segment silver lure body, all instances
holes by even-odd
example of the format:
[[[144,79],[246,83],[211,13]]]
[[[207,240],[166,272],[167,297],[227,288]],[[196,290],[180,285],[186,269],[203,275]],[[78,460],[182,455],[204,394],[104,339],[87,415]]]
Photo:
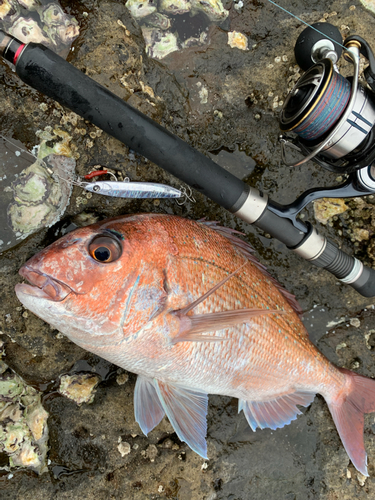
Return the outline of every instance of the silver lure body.
[[[177,198],[182,197],[182,192],[179,190],[170,186],[162,184],[149,182],[133,182],[111,181],[97,181],[99,182],[88,183],[83,186],[85,190],[98,194],[114,197],[125,198]]]

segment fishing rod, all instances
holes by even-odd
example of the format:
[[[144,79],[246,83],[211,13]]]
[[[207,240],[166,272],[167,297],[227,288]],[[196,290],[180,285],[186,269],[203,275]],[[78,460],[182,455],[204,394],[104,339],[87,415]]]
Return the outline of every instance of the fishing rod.
[[[0,56],[12,64],[22,81],[76,113],[217,203],[238,217],[264,231],[285,244],[288,248],[315,265],[327,270],[343,283],[349,284],[365,297],[375,296],[375,270],[365,266],[357,259],[347,254],[326,238],[319,234],[309,222],[303,222],[296,217],[306,205],[315,199],[328,196],[343,197],[361,196],[375,193],[375,173],[371,165],[375,141],[372,141],[372,127],[375,120],[365,118],[369,123],[367,130],[369,147],[368,161],[360,151],[361,144],[348,154],[355,157],[349,166],[350,177],[343,185],[330,188],[308,190],[292,204],[284,206],[273,201],[265,194],[245,183],[204,155],[99,84],[49,49],[40,44],[32,43],[25,44],[0,29]],[[313,88],[300,84],[286,101],[283,110],[282,128],[298,133],[297,140],[284,135],[280,140],[285,147],[292,147],[323,165],[337,165],[332,161],[326,160],[325,149],[331,140],[322,139],[316,131],[315,119],[309,111],[322,101],[324,107],[326,100],[321,100],[321,91],[333,77],[333,71],[318,75],[310,69]],[[372,51],[358,36],[353,42],[345,40],[345,49],[356,69],[352,92],[346,87],[346,99],[350,98],[347,106],[352,107],[354,91],[361,92],[363,88],[357,85],[358,67],[360,50],[371,63]],[[319,30],[319,41],[307,42],[308,54],[314,67],[316,59],[333,61],[337,46],[330,37]],[[314,134],[313,146],[303,136],[303,127],[299,122],[300,116],[307,116],[308,128]],[[336,115],[340,122],[349,120],[347,111],[341,109]],[[334,101],[338,100],[339,93],[334,83]],[[330,129],[323,131],[323,136],[331,133]],[[318,33],[315,28],[310,27],[314,34]],[[344,164],[340,171],[346,173]],[[318,119],[318,126],[324,127]],[[358,130],[359,125],[352,126]]]

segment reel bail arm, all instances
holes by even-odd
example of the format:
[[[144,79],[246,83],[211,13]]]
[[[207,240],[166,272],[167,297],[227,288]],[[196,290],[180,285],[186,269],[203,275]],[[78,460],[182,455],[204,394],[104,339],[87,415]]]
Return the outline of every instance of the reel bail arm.
[[[348,37],[345,41],[345,45],[353,41],[359,42],[360,46],[359,50],[362,55],[367,59],[369,64],[364,71],[364,75],[368,84],[374,92],[375,90],[375,58],[372,50],[368,42],[361,37],[357,35],[353,35]]]

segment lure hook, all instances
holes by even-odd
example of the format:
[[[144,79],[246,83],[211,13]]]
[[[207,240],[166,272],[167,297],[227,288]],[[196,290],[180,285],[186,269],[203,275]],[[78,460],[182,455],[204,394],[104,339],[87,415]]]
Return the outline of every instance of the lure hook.
[[[188,185],[189,193],[185,187],[181,186],[180,189],[182,198],[184,199],[180,202],[176,199],[176,203],[180,206],[184,205],[188,201],[190,201],[192,203],[196,203],[196,201],[192,193],[192,189]]]

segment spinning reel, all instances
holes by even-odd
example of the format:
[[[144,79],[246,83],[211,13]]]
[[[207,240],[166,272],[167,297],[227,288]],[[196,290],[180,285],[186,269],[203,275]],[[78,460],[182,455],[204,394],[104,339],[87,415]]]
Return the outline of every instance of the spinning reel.
[[[368,43],[362,38],[356,35],[350,36],[343,42],[340,32],[336,27],[327,23],[316,23],[303,31],[298,38],[295,47],[295,55],[297,63],[305,72],[286,99],[280,117],[280,127],[282,131],[292,133],[293,136],[283,134],[279,138],[282,148],[282,160],[288,166],[295,167],[312,160],[324,168],[335,173],[349,174],[344,184],[328,188],[309,189],[287,208],[287,213],[294,218],[309,202],[322,197],[352,197],[368,195],[375,193],[375,57]],[[346,78],[339,73],[336,64],[344,50],[344,59],[353,64],[354,70],[353,76]],[[361,53],[369,63],[364,71],[367,87],[359,83],[359,66]],[[299,151],[305,157],[295,162],[288,162],[286,158],[286,147]]]
[[[300,165],[312,159],[323,167],[334,172],[349,173],[372,164],[375,158],[375,59],[371,48],[364,39],[356,35],[348,37],[343,44],[339,29],[327,23],[316,23],[302,32],[297,40],[295,47],[296,61],[305,72],[287,98],[283,107],[280,118],[280,127],[283,132],[293,132],[297,137],[281,136],[283,159],[288,166]],[[336,64],[344,47],[344,58],[354,65],[354,75],[347,79],[339,73]],[[306,157],[294,163],[287,163],[285,155],[285,148],[290,145],[300,151]],[[369,89],[359,83],[359,71],[360,53],[366,58],[369,64],[364,73]]]

